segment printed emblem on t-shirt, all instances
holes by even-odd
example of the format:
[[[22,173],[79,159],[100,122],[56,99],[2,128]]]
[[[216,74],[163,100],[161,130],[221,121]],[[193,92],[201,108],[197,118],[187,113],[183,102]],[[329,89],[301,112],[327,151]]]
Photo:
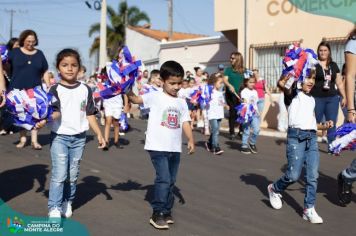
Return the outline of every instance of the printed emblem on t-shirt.
[[[161,125],[170,129],[176,129],[180,128],[180,112],[176,108],[168,107],[163,113],[162,118]]]
[[[83,112],[87,111],[86,110],[86,100],[83,100],[80,105],[80,110]]]

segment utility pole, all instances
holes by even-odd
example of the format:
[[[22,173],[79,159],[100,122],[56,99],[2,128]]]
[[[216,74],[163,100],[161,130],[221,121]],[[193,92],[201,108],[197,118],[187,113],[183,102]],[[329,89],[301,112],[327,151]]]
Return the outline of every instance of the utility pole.
[[[247,43],[248,45],[247,39],[248,41],[247,34],[248,17],[247,15],[248,11],[247,10],[247,0],[244,0],[244,56],[245,66],[247,66]]]
[[[128,24],[128,7],[127,0],[124,0],[124,1],[126,5],[126,7],[124,15],[124,24],[125,30],[124,28],[125,33],[124,38],[124,45],[126,45],[126,36]]]
[[[10,32],[9,36],[10,34],[10,39],[12,38],[13,34],[13,16],[16,11],[12,9],[10,10],[4,10],[8,13],[10,13]]]
[[[107,5],[106,0],[102,0],[101,5],[101,12],[100,31],[100,41],[99,60],[99,65],[100,69],[106,66],[107,56],[107,41],[106,43],[107,37],[107,26],[106,22],[107,14]]]
[[[173,0],[168,0],[168,41],[171,41],[173,37]]]

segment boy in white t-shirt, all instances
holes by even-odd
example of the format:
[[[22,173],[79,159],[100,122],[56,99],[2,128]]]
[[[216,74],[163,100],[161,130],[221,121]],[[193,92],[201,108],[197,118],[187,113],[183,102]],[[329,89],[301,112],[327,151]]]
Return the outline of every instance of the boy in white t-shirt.
[[[154,185],[154,198],[151,204],[153,212],[150,222],[156,229],[169,229],[168,224],[174,223],[171,214],[174,201],[173,190],[175,183],[179,165],[182,141],[182,129],[189,140],[187,145],[189,154],[193,153],[195,148],[194,141],[190,124],[190,118],[188,108],[185,100],[178,98],[178,92],[181,87],[182,80],[184,75],[183,67],[178,63],[174,61],[167,61],[160,67],[160,75],[163,81],[163,92],[159,91],[138,96],[131,91],[127,94],[130,101],[136,104],[142,104],[150,110],[146,135],[146,140],[144,149],[148,151],[153,165],[156,172],[156,177]]]
[[[268,186],[269,199],[271,206],[275,209],[279,209],[282,207],[281,194],[288,186],[296,182],[299,178],[303,167],[305,166],[306,173],[306,177],[303,219],[315,224],[323,223],[323,219],[318,215],[315,209],[319,163],[319,151],[317,141],[317,129],[326,129],[333,126],[333,121],[328,121],[324,124],[317,125],[314,111],[315,107],[315,101],[310,92],[315,83],[315,70],[312,70],[309,77],[305,79],[301,85],[301,89],[297,89],[294,83],[294,88],[287,90],[284,86],[289,77],[282,77],[278,83],[281,89],[283,89],[285,94],[285,103],[288,108],[287,154],[288,167],[284,175],[278,180]]]

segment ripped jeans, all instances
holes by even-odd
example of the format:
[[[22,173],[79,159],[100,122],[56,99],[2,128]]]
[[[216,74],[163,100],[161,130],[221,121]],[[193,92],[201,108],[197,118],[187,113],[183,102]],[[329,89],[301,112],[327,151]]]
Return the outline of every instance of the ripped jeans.
[[[86,141],[86,134],[85,132],[75,135],[66,135],[58,134],[51,132],[51,143],[50,148],[52,164],[51,177],[49,192],[48,207],[49,210],[56,208],[61,208],[63,202],[68,201],[72,202],[74,198],[76,190],[76,184],[79,173],[79,167]]]
[[[288,164],[284,175],[277,181],[273,185],[274,190],[278,193],[284,191],[287,187],[295,182],[299,179],[303,166],[305,166],[305,188],[304,208],[310,208],[315,205],[317,188],[317,184],[319,164],[319,152],[318,148],[316,131],[312,130],[303,130],[296,128],[288,128],[287,141],[287,150],[286,152]]]

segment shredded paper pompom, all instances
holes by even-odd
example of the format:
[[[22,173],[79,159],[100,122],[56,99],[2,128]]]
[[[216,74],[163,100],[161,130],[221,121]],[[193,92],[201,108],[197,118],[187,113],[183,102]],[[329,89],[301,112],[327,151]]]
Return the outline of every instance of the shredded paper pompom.
[[[117,95],[127,93],[131,89],[135,82],[140,76],[139,66],[141,66],[141,61],[134,58],[131,54],[127,46],[124,46],[120,51],[117,60],[113,60],[110,66],[106,66],[106,71],[109,78],[103,82],[96,84],[99,91],[94,93],[94,97],[100,97],[104,99],[108,99]]]
[[[356,124],[354,123],[348,123],[343,125],[338,128],[337,129],[335,134],[337,138],[332,142],[329,146],[330,151],[335,154],[339,154],[343,150],[356,150]]]
[[[6,96],[6,103],[8,111],[13,115],[14,121],[14,125],[22,127],[30,131],[39,121],[50,118],[53,111],[51,105],[52,96],[44,91],[41,86],[37,86],[36,88],[24,90],[14,89],[8,92]]]
[[[257,111],[253,105],[248,103],[241,103],[241,104],[235,107],[235,109],[237,112],[237,117],[236,122],[240,123],[241,124],[249,123],[252,121],[253,117],[257,115],[258,114]]]
[[[310,76],[310,71],[314,68],[316,64],[318,64],[317,56],[313,50],[308,48],[304,49],[300,47],[298,43],[293,43],[295,44],[290,45],[286,51],[285,55],[283,59],[283,64],[285,68],[283,69],[282,74],[285,76],[289,75],[291,76],[289,80],[286,85],[287,89],[291,86],[293,82],[297,81],[301,83],[308,77]]]
[[[211,85],[203,85],[193,90],[193,92],[189,95],[190,99],[190,102],[194,104],[199,104],[200,107],[203,108],[203,109],[208,107],[211,100],[211,95],[213,90],[213,86]]]

